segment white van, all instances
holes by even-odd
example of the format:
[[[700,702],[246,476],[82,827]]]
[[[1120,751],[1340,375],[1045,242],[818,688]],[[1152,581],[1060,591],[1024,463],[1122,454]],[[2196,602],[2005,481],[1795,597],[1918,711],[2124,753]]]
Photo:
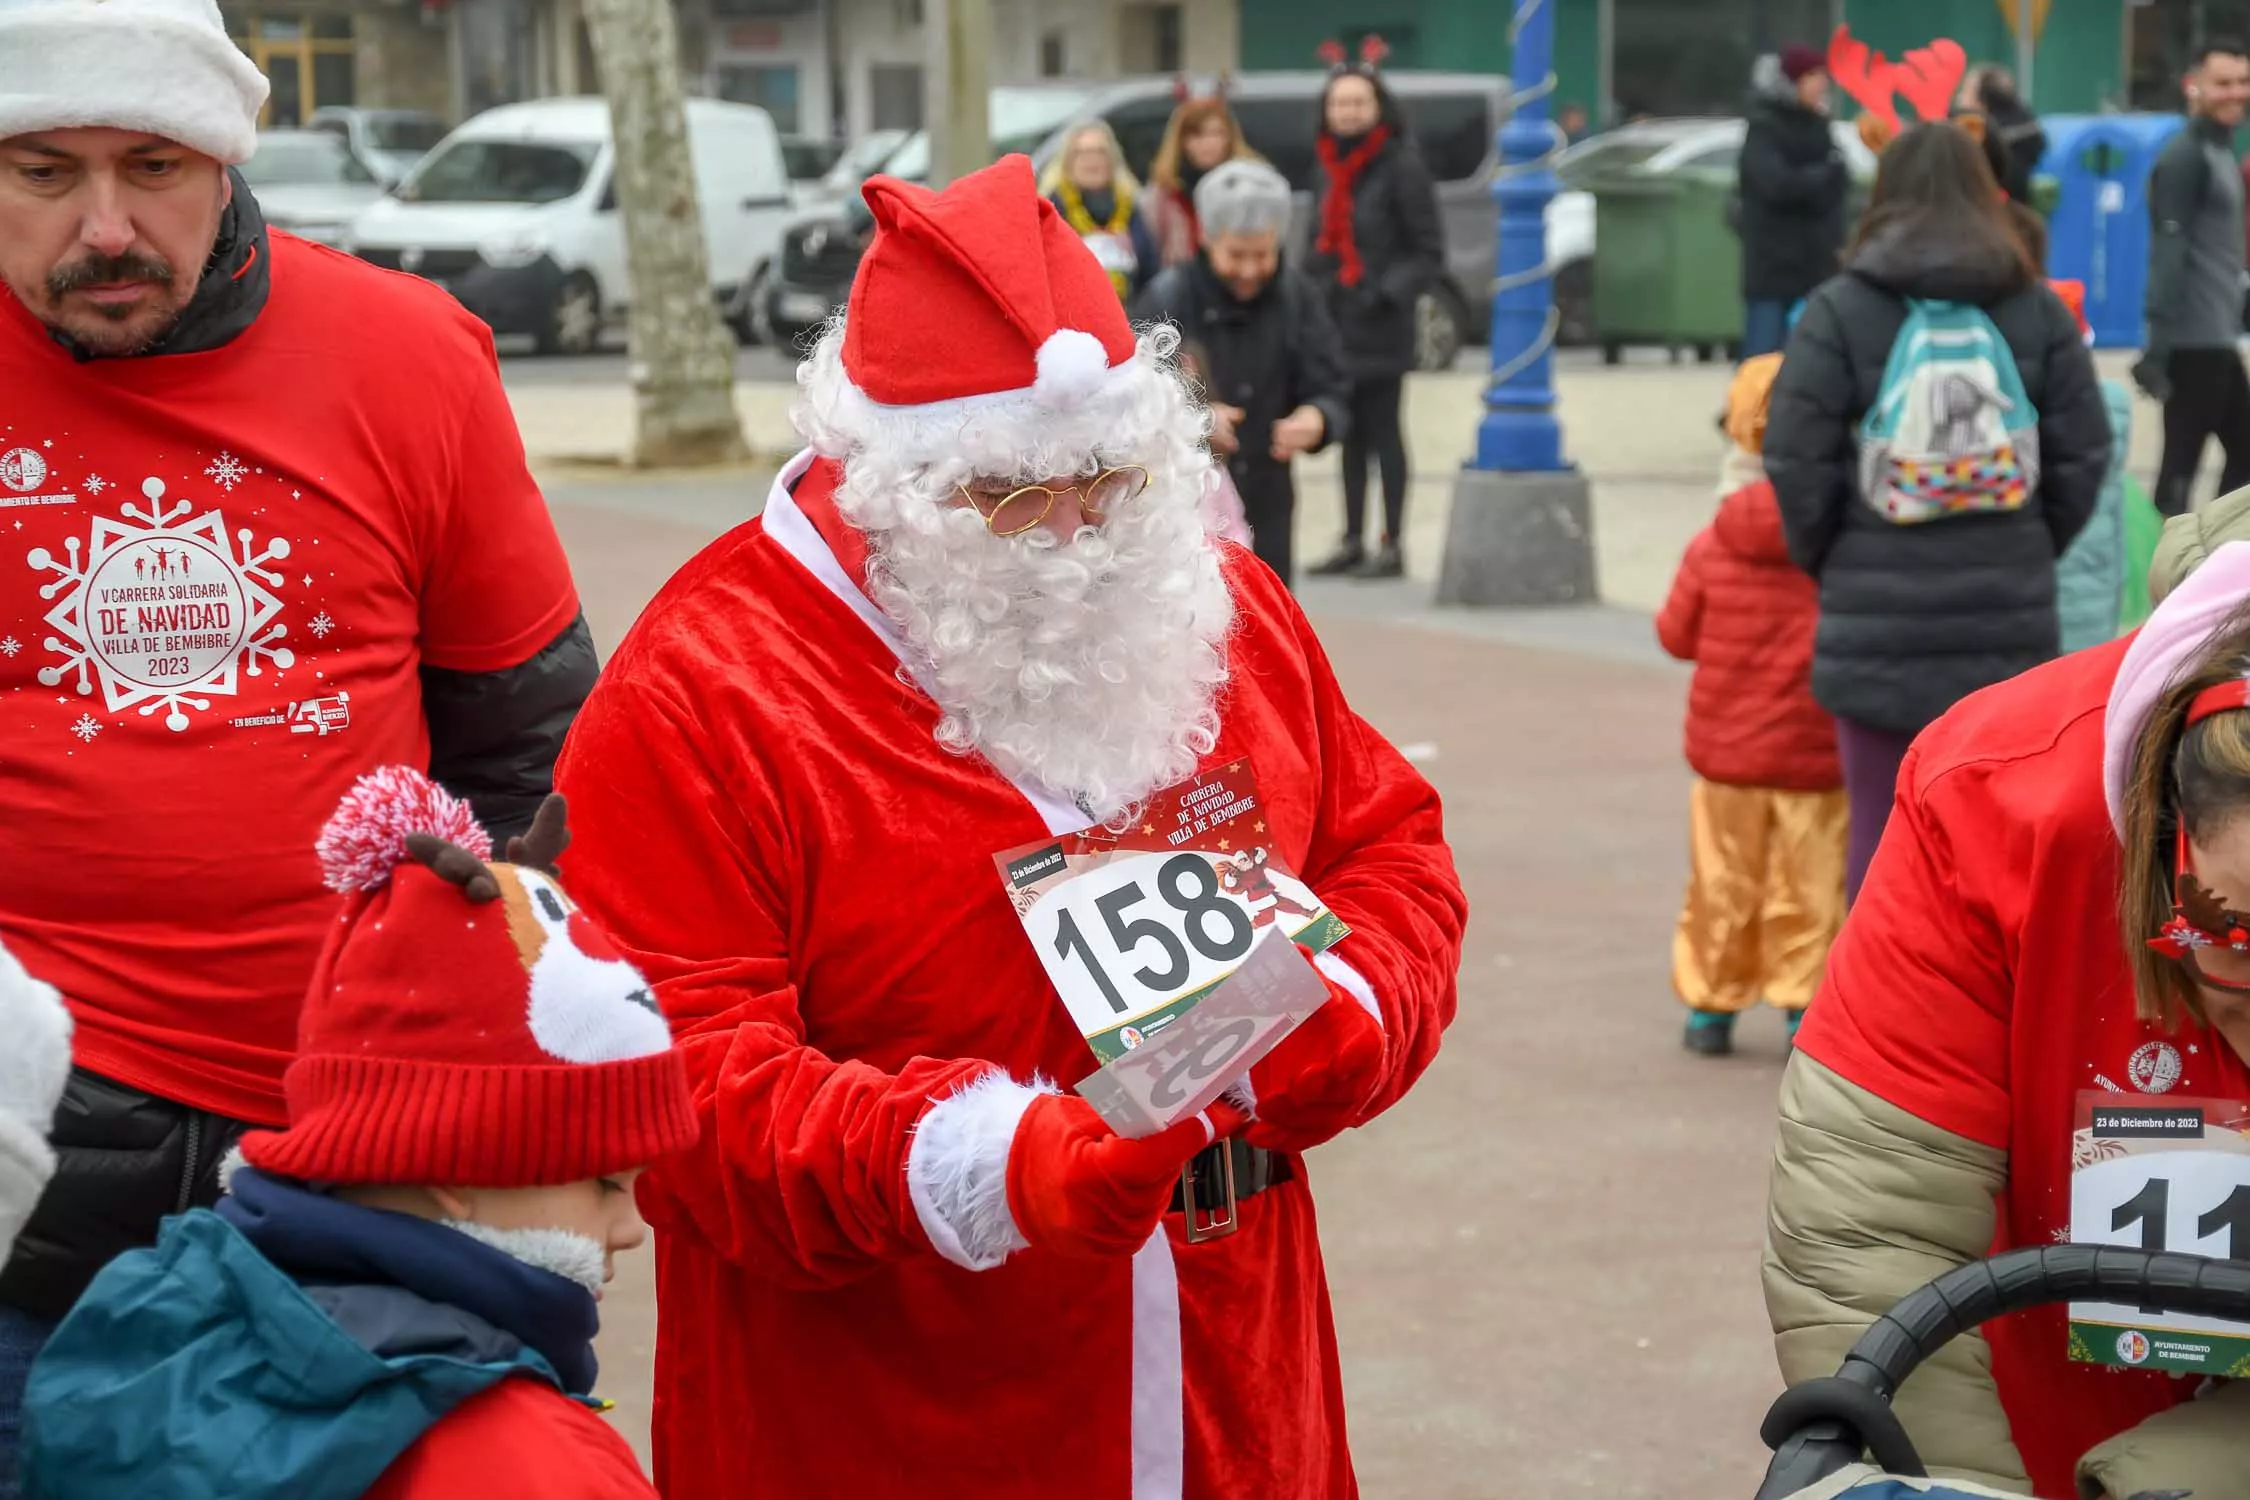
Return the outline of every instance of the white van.
[[[543,352],[583,353],[595,348],[603,328],[620,322],[628,299],[624,236],[612,179],[611,120],[601,98],[552,98],[497,107],[470,119],[440,142],[395,191],[353,220],[342,247],[374,264],[418,274],[443,285],[499,334],[531,334]],[[782,148],[771,118],[762,108],[690,98],[686,118],[714,292],[736,329],[747,328],[751,295],[762,294],[792,205]]]

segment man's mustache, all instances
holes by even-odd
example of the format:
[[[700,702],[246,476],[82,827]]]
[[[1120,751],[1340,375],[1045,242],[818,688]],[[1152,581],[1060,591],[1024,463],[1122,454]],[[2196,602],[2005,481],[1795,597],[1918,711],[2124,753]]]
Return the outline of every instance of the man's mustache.
[[[118,255],[93,254],[53,270],[46,281],[49,295],[56,298],[94,286],[139,283],[168,287],[175,276],[170,264],[157,255],[128,251]]]

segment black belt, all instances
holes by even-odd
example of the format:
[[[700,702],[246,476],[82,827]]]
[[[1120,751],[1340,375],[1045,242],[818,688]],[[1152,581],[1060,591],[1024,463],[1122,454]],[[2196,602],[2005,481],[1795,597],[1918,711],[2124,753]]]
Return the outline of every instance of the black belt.
[[[1174,1191],[1169,1211],[1187,1213],[1187,1240],[1192,1244],[1232,1233],[1237,1224],[1236,1203],[1291,1177],[1290,1158],[1235,1138],[1210,1145],[1191,1159]]]

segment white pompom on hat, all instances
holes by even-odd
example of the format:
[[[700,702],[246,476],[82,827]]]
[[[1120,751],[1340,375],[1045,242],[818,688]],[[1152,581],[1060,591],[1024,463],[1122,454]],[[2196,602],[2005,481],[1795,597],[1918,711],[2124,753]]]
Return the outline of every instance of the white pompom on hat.
[[[851,425],[875,442],[886,429],[926,432],[932,420],[996,417],[1038,422],[1085,409],[1119,387],[1116,375],[1134,359],[1135,337],[1106,270],[1039,192],[1028,158],[1013,154],[936,192],[887,177],[872,178],[862,189],[878,226],[849,295],[841,357],[855,407]]]
[[[268,81],[229,38],[215,0],[0,0],[0,140],[43,131],[103,127],[154,134],[230,165],[247,161],[255,151],[258,116],[268,94]]]

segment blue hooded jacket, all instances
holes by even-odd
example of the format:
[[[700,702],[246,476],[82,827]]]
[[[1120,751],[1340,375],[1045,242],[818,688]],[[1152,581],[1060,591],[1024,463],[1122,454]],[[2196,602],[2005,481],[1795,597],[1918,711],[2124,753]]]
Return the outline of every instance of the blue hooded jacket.
[[[421,1435],[460,1404],[505,1378],[526,1375],[583,1398],[595,1378],[591,1340],[599,1319],[592,1294],[564,1277],[529,1266],[445,1226],[341,1202],[245,1168],[217,1212],[198,1210],[166,1220],[155,1248],[126,1253],[103,1270],[39,1356],[27,1384],[21,1469],[28,1500],[156,1494],[186,1500],[338,1500],[360,1496]]]

